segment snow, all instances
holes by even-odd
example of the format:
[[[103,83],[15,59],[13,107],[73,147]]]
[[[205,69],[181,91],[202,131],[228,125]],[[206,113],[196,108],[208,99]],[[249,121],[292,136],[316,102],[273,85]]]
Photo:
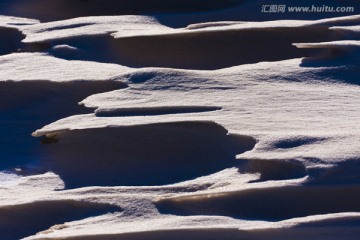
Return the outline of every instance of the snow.
[[[359,47],[360,45],[360,41],[355,41],[346,40],[342,41],[334,41],[330,42],[312,43],[294,43],[294,47],[295,46],[299,48],[344,48],[355,47]]]
[[[19,26],[23,26],[37,24],[40,22],[37,20],[24,18],[14,17],[10,16],[0,15],[0,27],[11,28],[18,28]]]
[[[90,62],[72,61],[63,60],[44,53],[17,53],[0,56],[0,69],[1,81],[40,81],[63,82],[70,82],[87,80],[88,81],[97,81],[110,80],[113,76],[125,71],[129,68],[123,66]]]
[[[58,12],[48,4],[21,10],[20,6],[42,2],[17,0],[0,4],[0,13],[19,16],[0,16],[0,133],[0,236],[4,239],[278,239],[358,239],[360,218],[359,187],[360,131],[359,40],[357,35],[360,22],[360,15],[344,16],[322,19],[313,15],[303,20],[296,19],[263,21],[259,13],[250,18],[255,4],[249,1],[232,1],[203,8],[186,1],[185,12],[174,14],[175,8],[136,6],[123,1],[116,6],[109,0],[101,7],[99,1],[76,1],[62,5],[57,0]],[[129,6],[123,13],[120,6]],[[140,15],[141,11],[153,13]]]

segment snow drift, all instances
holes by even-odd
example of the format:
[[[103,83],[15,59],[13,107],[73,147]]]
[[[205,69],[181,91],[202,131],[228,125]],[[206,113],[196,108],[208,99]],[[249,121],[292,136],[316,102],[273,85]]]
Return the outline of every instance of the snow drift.
[[[359,35],[360,15],[329,14],[323,19],[324,14],[283,14],[283,18],[297,20],[278,20],[279,15],[260,14],[258,9],[266,1],[137,1],[70,1],[17,0],[0,2],[0,25],[0,193],[0,236],[4,239],[305,239],[358,239],[360,222],[359,187],[360,160],[359,93]],[[317,2],[337,6],[344,2],[334,0]],[[293,4],[305,4],[311,1],[293,1]]]

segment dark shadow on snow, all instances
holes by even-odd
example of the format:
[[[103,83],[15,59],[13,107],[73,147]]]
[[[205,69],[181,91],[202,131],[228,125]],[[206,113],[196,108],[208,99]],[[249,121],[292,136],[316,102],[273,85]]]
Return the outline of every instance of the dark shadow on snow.
[[[22,45],[21,42],[25,37],[19,30],[10,28],[6,28],[0,27],[0,55],[3,55],[12,53],[16,52],[20,49]]]
[[[191,33],[162,36],[145,36],[114,39],[111,35],[85,36],[46,42],[52,46],[62,45],[66,44],[76,49],[69,51],[65,49],[49,48],[45,50],[57,57],[70,60],[85,60],[119,64],[132,67],[162,67],[192,69],[201,69],[208,70],[221,68],[264,61],[276,61],[315,55],[321,50],[315,49],[298,49],[291,44],[297,42],[311,42],[330,41],[340,38],[341,34],[329,30],[325,27],[318,27],[263,29],[238,30],[196,33]],[[26,48],[31,48],[32,43]]]
[[[0,82],[0,131],[2,135],[0,139],[0,171],[22,166],[31,165],[39,160],[35,150],[42,147],[38,140],[32,137],[31,133],[47,124],[62,118],[77,114],[91,113],[94,109],[88,109],[77,104],[82,100],[92,94],[109,91],[126,87],[124,83],[108,81],[90,82],[82,82],[56,83],[48,81],[24,81],[22,82]]]
[[[211,122],[179,122],[137,126],[66,131],[60,132],[52,137],[57,139],[57,143],[43,146],[43,161],[41,166],[58,174],[65,183],[65,188],[75,188],[89,186],[116,186],[133,185],[138,186],[161,185],[175,183],[214,173],[234,165],[238,162],[235,158],[236,155],[252,149],[256,142],[252,137],[228,135],[226,130],[221,126]]]
[[[347,212],[360,212],[360,203],[358,200],[360,189],[359,185],[339,186],[331,186],[294,186],[252,189],[234,192],[220,194],[206,195],[202,197],[187,197],[171,199],[165,199],[158,202],[157,206],[161,213],[165,214],[186,215],[217,215],[226,216],[243,219],[257,220],[278,221],[293,218],[313,215],[334,213]]]

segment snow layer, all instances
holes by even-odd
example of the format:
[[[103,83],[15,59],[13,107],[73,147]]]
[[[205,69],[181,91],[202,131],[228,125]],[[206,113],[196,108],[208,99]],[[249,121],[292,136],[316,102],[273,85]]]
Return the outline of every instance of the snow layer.
[[[359,83],[359,45],[356,30],[360,22],[359,15],[318,20],[285,20],[262,22],[246,22],[223,17],[228,13],[253,7],[249,1],[235,1],[236,8],[187,15],[180,21],[193,23],[187,27],[175,28],[171,19],[176,15],[137,16],[133,15],[107,16],[112,0],[96,16],[86,18],[92,11],[89,5],[82,11],[53,15],[54,19],[67,20],[43,23],[34,20],[0,16],[0,33],[4,41],[0,50],[0,129],[3,136],[0,140],[0,232],[2,239],[291,239],[357,239],[360,231],[359,177],[360,172]],[[52,19],[38,8],[27,11],[18,11],[25,1],[18,0],[0,6],[4,13],[18,13],[20,17],[38,16],[40,20]],[[69,4],[74,8],[82,2]],[[99,1],[86,1],[82,4],[95,3]],[[196,19],[206,20],[196,24]],[[214,8],[230,7],[223,5]]]
[[[5,55],[0,57],[0,69],[1,81],[15,81],[15,82],[27,80],[28,81],[40,81],[63,82],[84,81],[82,80],[93,81],[111,80],[113,76],[125,71],[129,68],[118,65],[106,64],[93,62],[69,61],[53,57],[47,54],[39,53],[17,53]]]

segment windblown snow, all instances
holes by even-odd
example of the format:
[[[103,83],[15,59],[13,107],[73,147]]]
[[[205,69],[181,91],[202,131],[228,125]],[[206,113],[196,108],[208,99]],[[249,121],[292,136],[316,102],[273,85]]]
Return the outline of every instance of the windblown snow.
[[[0,44],[0,238],[5,240],[20,239],[205,239],[293,239],[356,240],[360,234],[360,31],[360,15],[309,16],[301,19],[284,15],[289,20],[267,19],[252,9],[264,1],[164,1],[160,0],[142,1],[55,1],[52,6],[41,0],[0,2]],[[326,4],[339,4],[336,0]]]

